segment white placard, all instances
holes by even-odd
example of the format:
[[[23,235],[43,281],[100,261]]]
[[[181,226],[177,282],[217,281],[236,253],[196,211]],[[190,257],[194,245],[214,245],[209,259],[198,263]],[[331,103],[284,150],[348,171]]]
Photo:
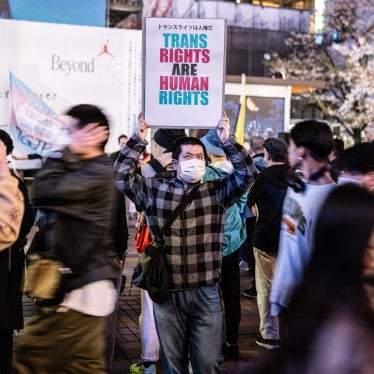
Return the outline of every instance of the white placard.
[[[148,122],[151,127],[162,128],[208,128],[215,127],[222,115],[224,98],[226,38],[226,21],[222,19],[202,19],[144,18],[143,23],[143,116]]]

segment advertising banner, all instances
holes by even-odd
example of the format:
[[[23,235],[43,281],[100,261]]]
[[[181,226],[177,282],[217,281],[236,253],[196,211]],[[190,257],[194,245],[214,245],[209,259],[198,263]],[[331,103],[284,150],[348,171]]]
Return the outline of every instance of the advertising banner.
[[[72,106],[80,104],[92,104],[101,107],[110,119],[111,134],[106,150],[109,154],[119,149],[117,138],[122,133],[131,134],[138,115],[141,109],[141,72],[142,34],[140,30],[131,30],[43,23],[0,19],[0,128],[7,129],[9,125],[11,112],[10,72],[27,86],[53,112],[60,115]],[[23,154],[25,144],[15,138],[15,147],[18,154]],[[44,117],[34,117],[33,121],[37,118],[41,121]],[[18,115],[25,116],[28,111]],[[14,113],[13,121],[18,114]]]
[[[224,98],[226,35],[226,21],[222,19],[184,19],[162,18],[145,18],[143,22],[143,116],[148,122],[151,127],[162,128],[208,128],[215,127],[222,115]]]

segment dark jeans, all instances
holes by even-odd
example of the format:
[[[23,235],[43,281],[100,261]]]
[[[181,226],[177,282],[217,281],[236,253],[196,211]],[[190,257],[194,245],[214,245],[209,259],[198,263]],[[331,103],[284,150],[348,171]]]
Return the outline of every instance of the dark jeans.
[[[236,251],[222,258],[221,284],[220,284],[224,305],[226,332],[226,342],[232,344],[236,344],[239,336],[239,328],[241,316],[240,280],[240,273],[238,256],[239,254],[237,249]]]

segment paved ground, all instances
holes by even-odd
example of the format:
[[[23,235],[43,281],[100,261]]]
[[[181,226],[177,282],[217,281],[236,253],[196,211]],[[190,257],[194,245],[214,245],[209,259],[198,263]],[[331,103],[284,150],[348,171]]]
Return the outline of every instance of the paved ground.
[[[129,281],[124,292],[120,297],[118,315],[116,345],[113,366],[111,374],[129,373],[129,366],[133,363],[137,362],[140,357],[141,351],[141,344],[139,336],[138,321],[140,310],[140,291],[134,286],[129,295]],[[242,317],[241,321],[239,342],[240,352],[240,359],[237,361],[225,361],[222,366],[222,374],[241,373],[254,373],[262,361],[273,353],[256,345],[255,340],[258,333],[258,325],[259,321],[256,300],[248,299],[242,296]],[[138,255],[133,249],[133,240],[130,239],[128,255],[125,266],[125,271],[129,280],[131,278],[132,270]],[[25,296],[24,300],[25,316],[26,323],[30,320],[37,310],[33,302]],[[249,288],[251,279],[245,271],[241,278],[241,289]],[[161,359],[157,366],[157,373],[163,373],[163,369]]]

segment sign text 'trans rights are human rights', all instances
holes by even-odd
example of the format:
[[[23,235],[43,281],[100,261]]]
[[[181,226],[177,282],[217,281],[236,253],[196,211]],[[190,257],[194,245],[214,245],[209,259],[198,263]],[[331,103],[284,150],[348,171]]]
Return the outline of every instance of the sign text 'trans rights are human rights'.
[[[143,26],[143,115],[151,127],[162,128],[208,128],[215,127],[222,115],[224,94],[225,71],[226,31],[226,21],[219,19],[182,19],[160,18],[145,18]]]

